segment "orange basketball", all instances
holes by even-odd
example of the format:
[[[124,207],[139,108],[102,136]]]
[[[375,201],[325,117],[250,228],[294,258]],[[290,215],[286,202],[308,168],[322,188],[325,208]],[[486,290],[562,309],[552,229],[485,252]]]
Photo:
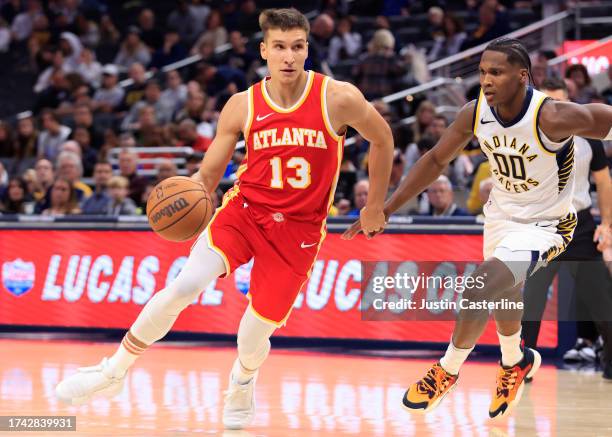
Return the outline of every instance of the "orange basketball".
[[[211,198],[203,185],[188,177],[176,176],[164,180],[157,185],[151,193],[147,201],[147,215],[150,226],[158,235],[165,239],[176,242],[189,240],[196,237],[206,226],[210,220],[214,211]]]

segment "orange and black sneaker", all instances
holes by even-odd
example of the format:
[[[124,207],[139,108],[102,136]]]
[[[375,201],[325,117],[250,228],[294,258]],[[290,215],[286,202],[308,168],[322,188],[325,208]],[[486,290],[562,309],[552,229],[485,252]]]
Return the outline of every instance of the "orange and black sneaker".
[[[435,408],[445,396],[448,393],[455,387],[458,380],[458,375],[452,375],[446,372],[438,362],[430,368],[425,377],[413,384],[406,392],[402,400],[404,408],[412,412],[418,412],[425,413]]]
[[[532,378],[539,368],[541,364],[541,356],[536,350],[529,348],[524,348],[523,360],[511,367],[505,367],[500,364],[497,376],[495,396],[490,405],[489,414],[490,418],[501,418],[507,416],[516,404],[520,401],[525,384],[526,378]]]

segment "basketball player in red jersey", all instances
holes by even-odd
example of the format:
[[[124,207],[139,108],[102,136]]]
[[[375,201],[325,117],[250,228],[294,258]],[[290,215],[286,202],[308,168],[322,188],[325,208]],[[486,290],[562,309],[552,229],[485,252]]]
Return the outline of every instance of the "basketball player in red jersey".
[[[247,157],[238,172],[238,181],[228,193],[206,229],[197,240],[183,269],[170,285],[153,296],[129,330],[115,354],[96,366],[82,369],[59,384],[56,391],[59,398],[71,404],[83,403],[95,395],[111,396],[120,392],[127,370],[150,345],[165,336],[178,316],[216,277],[229,275],[237,267],[254,257],[248,307],[241,320],[237,335],[238,355],[231,372],[223,413],[224,426],[237,430],[248,425],[254,417],[254,386],[258,370],[269,353],[271,334],[286,321],[299,291],[307,280],[325,235],[325,220],[333,199],[343,152],[344,135],[349,125],[370,142],[370,189],[367,203],[360,215],[363,233],[370,235],[382,230],[385,224],[383,209],[392,163],[393,143],[390,127],[354,86],[303,69],[308,53],[309,23],[295,8],[264,11],[259,18],[265,40],[260,45],[261,56],[267,61],[270,77],[231,97],[221,113],[215,138],[196,176],[210,193],[215,190],[231,157],[240,135],[244,135]]]

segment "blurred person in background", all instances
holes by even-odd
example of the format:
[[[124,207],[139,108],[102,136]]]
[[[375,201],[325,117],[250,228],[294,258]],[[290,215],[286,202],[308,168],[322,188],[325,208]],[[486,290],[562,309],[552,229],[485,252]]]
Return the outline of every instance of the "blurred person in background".
[[[26,212],[26,203],[29,203],[32,207],[28,194],[27,186],[24,180],[20,178],[11,178],[5,191],[4,192],[0,205],[0,211],[4,214],[21,214],[32,213],[33,207],[29,208]]]
[[[437,180],[428,187],[427,191],[427,195],[429,203],[429,207],[427,211],[424,215],[433,216],[442,216],[446,217],[451,216],[468,216],[469,214],[463,209],[457,206],[457,205],[454,201],[454,195],[451,182],[445,175],[440,175]]]
[[[343,17],[338,20],[336,30],[336,35],[330,39],[327,61],[332,66],[336,65],[338,62],[355,58],[360,54],[362,47],[362,39],[360,33],[352,31],[352,18],[348,17]]]
[[[140,38],[140,30],[135,26],[130,26],[118,52],[113,62],[116,65],[125,69],[129,69],[134,63],[138,63],[147,66],[151,60],[151,55],[147,47]]]
[[[16,156],[18,159],[33,158],[37,156],[37,144],[39,133],[34,123],[34,119],[32,113],[29,111],[17,115],[17,132],[15,140],[16,142]]]
[[[57,156],[61,144],[67,140],[72,130],[67,126],[61,125],[58,117],[54,111],[50,109],[42,110],[41,117],[43,129],[38,137],[37,148],[37,154],[38,158],[45,158],[53,161]]]
[[[74,187],[75,194],[78,202],[79,202],[90,196],[92,192],[91,188],[81,180],[83,173],[83,169],[81,157],[76,153],[69,151],[63,151],[58,155],[56,165],[58,178],[69,181]]]
[[[129,197],[135,202],[139,202],[141,199],[146,186],[148,184],[148,180],[146,177],[137,175],[138,156],[133,149],[130,148],[121,150],[119,157],[119,173],[129,181]],[[126,137],[122,134],[120,141],[125,142],[129,141],[130,136]]]
[[[416,111],[415,115],[416,119],[412,126],[413,142],[417,143],[425,134],[430,125],[434,120],[436,113],[434,104],[428,100],[423,100],[419,105]]]
[[[9,123],[4,121],[0,120],[0,157],[6,157],[4,158],[14,157],[16,154],[16,144],[12,129]]]
[[[162,47],[163,41],[163,34],[160,29],[156,25],[156,19],[155,14],[152,9],[145,8],[138,14],[138,26],[140,30],[140,35],[143,42],[153,51],[154,51]]]
[[[357,182],[354,186],[353,198],[354,208],[349,211],[346,215],[351,216],[358,217],[362,208],[366,206],[369,189],[369,180],[364,179]]]
[[[171,70],[166,73],[166,88],[161,92],[160,101],[163,107],[167,108],[172,112],[172,116],[183,106],[187,99],[187,87],[183,82],[180,73],[176,70]]]
[[[54,182],[50,189],[50,206],[42,211],[42,215],[49,216],[60,216],[72,214],[79,214],[80,210],[78,206],[76,191],[72,184],[68,180],[61,178],[57,178]]]
[[[156,183],[159,183],[165,179],[179,175],[176,164],[169,158],[164,159],[160,160],[156,166],[157,176]]]
[[[193,44],[193,42],[197,37],[198,32],[202,30],[201,24],[197,22],[198,17],[190,8],[187,0],[178,0],[174,9],[167,18],[167,27],[171,27],[176,29],[179,31],[180,39],[187,44]]]
[[[199,37],[191,49],[191,54],[196,54],[200,52],[202,46],[207,44],[211,45],[213,49],[215,49],[228,42],[228,33],[226,29],[223,25],[223,17],[220,11],[216,9],[213,9],[208,16],[205,27],[205,32],[201,35]]]
[[[119,69],[113,64],[107,64],[102,69],[101,85],[94,93],[92,101],[92,109],[95,111],[99,111],[109,113],[120,106],[125,94],[123,88],[118,85],[118,81]]]
[[[111,199],[108,206],[106,215],[114,216],[133,215],[137,214],[137,207],[135,202],[128,196],[129,192],[129,181],[124,176],[113,176],[108,183],[109,194]]]
[[[434,45],[427,56],[427,60],[430,62],[456,54],[461,50],[461,47],[467,37],[462,20],[450,13],[444,16],[442,29],[444,34],[434,37],[435,42]]]
[[[111,199],[108,192],[108,183],[112,176],[112,167],[110,163],[104,161],[96,163],[94,170],[93,177],[95,188],[93,193],[81,203],[82,214],[95,215],[106,215]]]
[[[597,93],[596,89],[591,85],[591,78],[585,66],[581,64],[575,64],[570,66],[566,69],[565,76],[566,79],[570,79],[576,86],[576,90],[573,97],[569,98],[576,103],[583,104],[591,102],[591,98]]]

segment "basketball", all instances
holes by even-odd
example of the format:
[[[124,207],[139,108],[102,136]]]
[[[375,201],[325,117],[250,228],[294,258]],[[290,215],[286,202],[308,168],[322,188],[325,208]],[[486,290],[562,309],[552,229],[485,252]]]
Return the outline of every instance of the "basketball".
[[[164,180],[155,186],[147,201],[147,215],[149,223],[154,232],[164,239],[177,242],[189,240],[196,237],[205,227],[211,219],[214,210],[210,196],[201,183],[184,176],[175,176]]]

